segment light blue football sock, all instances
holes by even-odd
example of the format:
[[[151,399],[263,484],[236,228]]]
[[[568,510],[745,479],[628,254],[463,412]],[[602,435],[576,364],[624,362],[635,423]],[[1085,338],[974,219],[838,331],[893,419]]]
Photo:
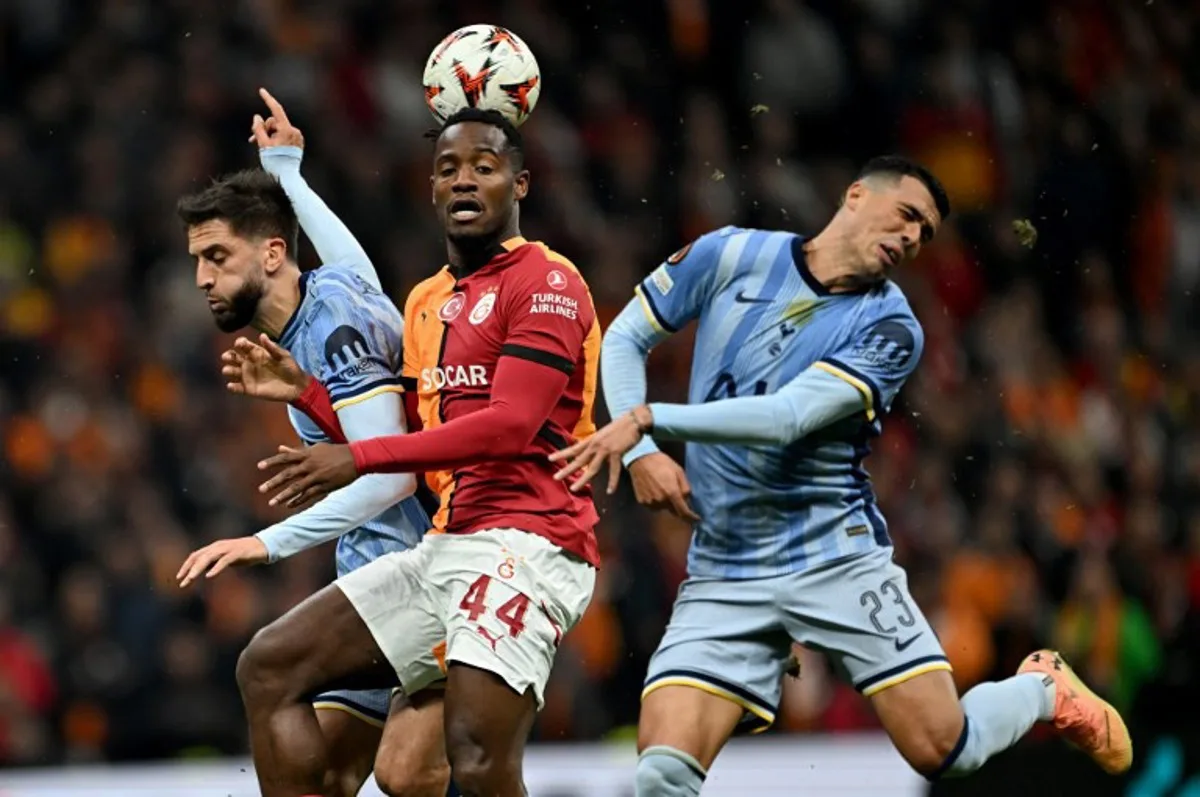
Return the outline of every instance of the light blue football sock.
[[[639,757],[636,773],[636,797],[697,797],[707,773],[695,758],[685,752],[666,746],[653,746],[646,749]]]
[[[975,771],[994,755],[1012,746],[1023,737],[1037,721],[1052,719],[1055,701],[1055,687],[1050,677],[1034,673],[1023,673],[999,682],[982,683],[969,690],[961,701],[965,717],[963,732],[956,747],[937,772],[930,776],[930,781],[943,776],[950,777],[964,775]]]

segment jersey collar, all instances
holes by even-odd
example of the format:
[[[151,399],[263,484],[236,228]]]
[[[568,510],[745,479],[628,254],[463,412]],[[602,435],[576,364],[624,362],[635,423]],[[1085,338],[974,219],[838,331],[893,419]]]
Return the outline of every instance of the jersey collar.
[[[456,280],[456,284],[479,274],[489,273],[499,265],[507,265],[511,263],[509,255],[530,242],[522,236],[515,236],[501,242],[500,246],[504,250],[495,254],[492,259],[471,273],[461,277],[457,276],[450,264],[444,264],[443,270]]]
[[[818,280],[809,270],[804,245],[807,239],[797,234],[792,243],[792,255],[795,266],[799,274],[814,294],[821,297],[840,296],[847,295],[854,296],[868,293],[877,288],[879,285],[866,285],[851,291],[841,291],[836,294]]]
[[[285,349],[289,348],[296,331],[301,310],[307,298],[308,283],[316,270],[301,273],[299,280],[299,300],[295,309],[277,338],[277,342]]]

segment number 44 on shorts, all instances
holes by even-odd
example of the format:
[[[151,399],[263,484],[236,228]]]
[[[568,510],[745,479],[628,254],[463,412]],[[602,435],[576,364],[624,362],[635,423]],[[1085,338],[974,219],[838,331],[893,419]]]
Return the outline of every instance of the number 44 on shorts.
[[[524,619],[531,599],[518,591],[512,598],[500,606],[494,613],[497,618],[506,625],[512,638],[517,638],[525,629]],[[471,584],[459,605],[460,609],[466,612],[469,621],[478,622],[479,618],[487,612],[486,597],[488,589],[492,581],[492,577],[486,574],[480,576]],[[496,643],[489,638],[494,647]]]
[[[515,592],[514,596],[494,610],[494,616],[506,626],[511,638],[518,638],[526,628],[525,618],[531,602],[530,598],[523,593]],[[470,622],[477,623],[482,616],[488,612],[487,600],[487,592],[493,580],[491,576],[485,574],[479,576],[468,588],[458,608],[465,612]],[[542,610],[554,629],[556,647],[561,640],[561,629],[542,605]],[[476,630],[487,639],[494,649],[500,639],[494,637],[481,625],[476,624]]]

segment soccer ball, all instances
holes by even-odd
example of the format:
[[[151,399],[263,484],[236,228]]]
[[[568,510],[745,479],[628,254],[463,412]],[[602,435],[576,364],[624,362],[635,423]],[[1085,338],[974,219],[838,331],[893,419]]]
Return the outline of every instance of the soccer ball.
[[[428,58],[423,77],[426,103],[439,124],[466,106],[498,111],[516,126],[522,124],[535,107],[541,88],[540,70],[532,52],[522,40],[509,30],[495,25],[476,24],[460,28],[441,41]]]

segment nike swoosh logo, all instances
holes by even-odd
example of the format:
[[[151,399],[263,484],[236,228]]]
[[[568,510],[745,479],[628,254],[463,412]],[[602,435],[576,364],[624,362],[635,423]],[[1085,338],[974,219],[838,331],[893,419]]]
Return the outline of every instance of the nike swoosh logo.
[[[899,640],[894,640],[895,648],[898,651],[904,651],[923,635],[923,632],[903,641]]]
[[[768,303],[773,300],[769,298],[763,298],[747,297],[743,289],[735,297],[735,301],[739,303]]]

